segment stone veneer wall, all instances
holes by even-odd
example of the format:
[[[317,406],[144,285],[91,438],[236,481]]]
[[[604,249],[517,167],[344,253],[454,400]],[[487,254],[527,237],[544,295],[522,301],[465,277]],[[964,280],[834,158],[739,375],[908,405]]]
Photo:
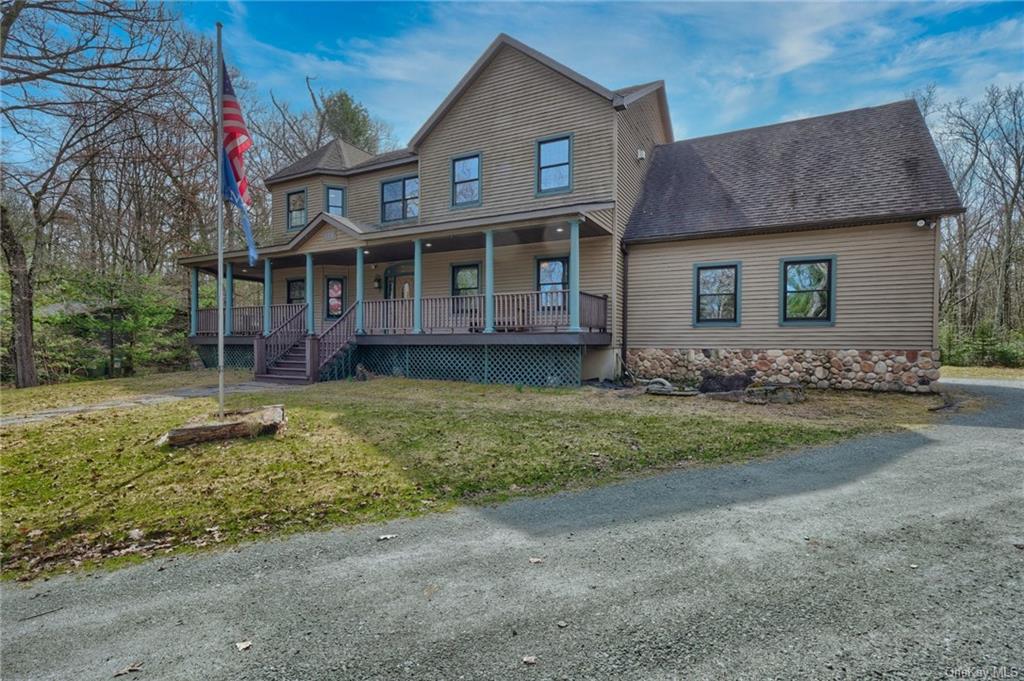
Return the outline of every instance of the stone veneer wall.
[[[807,387],[912,392],[932,392],[937,390],[935,383],[940,377],[939,351],[935,350],[910,350],[740,349],[630,348],[627,352],[628,369],[638,378],[645,379],[660,377],[682,383],[697,383],[704,369],[724,374],[741,372],[751,368],[755,370],[754,383],[799,383]]]

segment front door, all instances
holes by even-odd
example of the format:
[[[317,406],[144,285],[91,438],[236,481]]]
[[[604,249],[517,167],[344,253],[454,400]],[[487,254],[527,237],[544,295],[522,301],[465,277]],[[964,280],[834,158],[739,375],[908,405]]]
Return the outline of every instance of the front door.
[[[385,298],[390,299],[409,299],[413,298],[413,288],[414,284],[412,275],[402,274],[398,274],[394,276],[390,276],[385,279]]]

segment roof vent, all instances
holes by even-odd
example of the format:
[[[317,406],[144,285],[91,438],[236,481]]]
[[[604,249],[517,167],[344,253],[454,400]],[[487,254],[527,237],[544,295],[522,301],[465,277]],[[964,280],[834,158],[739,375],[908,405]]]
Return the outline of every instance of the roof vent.
[[[637,162],[642,161],[646,159],[646,151],[642,148],[638,148],[636,154]]]

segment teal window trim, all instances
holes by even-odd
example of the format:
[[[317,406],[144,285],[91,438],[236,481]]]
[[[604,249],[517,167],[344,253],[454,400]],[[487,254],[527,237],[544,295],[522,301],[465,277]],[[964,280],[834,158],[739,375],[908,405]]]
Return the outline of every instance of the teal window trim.
[[[836,321],[837,257],[834,253],[829,255],[816,255],[784,257],[779,259],[779,295],[778,312],[779,326],[834,326]],[[791,264],[817,262],[829,261],[829,319],[786,319],[786,265]]]
[[[566,132],[535,139],[534,150],[535,154],[534,161],[534,192],[535,198],[572,192],[574,181],[574,132]],[[557,141],[564,139],[568,141],[568,186],[545,190],[541,190],[540,184],[541,180],[541,144]]]
[[[346,301],[348,292],[347,277],[343,275],[330,275],[324,275],[324,297],[323,301],[324,307],[324,321],[332,321],[341,317],[346,307]],[[340,280],[342,283],[342,289],[341,304],[342,314],[332,316],[329,312],[329,283],[333,280]]]
[[[691,323],[693,327],[737,327],[741,326],[742,298],[741,292],[742,270],[742,261],[722,261],[720,262],[697,262],[693,266],[692,303]],[[699,272],[703,269],[716,269],[730,267],[735,268],[735,319],[729,320],[699,320],[699,298],[700,294],[699,281]]]
[[[414,173],[405,175],[387,178],[380,181],[378,194],[379,200],[379,212],[381,224],[392,224],[417,220],[419,219],[420,198],[421,192],[418,186],[416,197],[410,197],[406,196],[406,181],[413,179],[419,179],[418,173]],[[384,199],[384,187],[390,184],[397,183],[402,182],[402,198],[398,200],[385,202]],[[401,203],[402,207],[402,217],[389,220],[385,218],[385,203]],[[415,199],[417,203],[417,214],[413,216],[408,215],[408,204],[411,199]]]
[[[302,303],[309,302],[305,300],[305,277],[301,277],[299,278],[290,278],[286,279],[286,304],[293,304],[299,302],[294,300],[291,295],[291,285],[295,282],[301,282],[302,284],[303,299]]]
[[[461,268],[475,267],[477,270],[477,293],[472,295],[480,295],[483,290],[481,275],[483,274],[483,268],[479,261],[473,262],[450,263],[450,295],[454,297],[458,296],[455,284],[456,271]]]
[[[301,230],[307,224],[308,206],[308,196],[306,188],[286,193],[285,202],[285,209],[286,231],[292,231]],[[290,198],[298,194],[303,194],[303,204],[301,225],[297,226],[292,226],[291,216],[293,212],[298,212],[290,210]]]
[[[329,214],[344,217],[347,212],[347,194],[346,187],[333,185],[329,185],[324,187],[324,202],[325,212]],[[341,213],[331,213],[330,193],[333,191],[341,191]]]
[[[481,206],[483,197],[483,156],[482,152],[469,152],[450,157],[449,162],[450,186],[450,209],[455,210]],[[455,175],[455,164],[460,161],[467,160],[473,158],[477,158],[477,180],[467,180],[456,184]],[[472,181],[476,181],[478,185],[477,199],[473,201],[469,201],[458,203],[456,201],[456,192],[457,184],[464,184]]]
[[[569,279],[570,255],[566,254],[540,255],[535,255],[534,276],[535,285],[534,290],[541,294],[540,269],[541,263],[545,261],[562,261],[564,268],[564,275],[565,279],[563,288],[562,303],[549,305],[544,304],[544,298],[542,295],[539,304],[542,309],[549,309],[553,310],[562,309],[567,309],[568,305],[567,295],[569,295],[570,283]]]

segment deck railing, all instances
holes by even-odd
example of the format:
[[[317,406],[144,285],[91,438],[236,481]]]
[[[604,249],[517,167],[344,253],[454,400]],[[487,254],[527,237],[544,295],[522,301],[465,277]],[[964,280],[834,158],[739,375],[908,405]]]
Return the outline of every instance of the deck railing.
[[[563,331],[569,327],[569,291],[554,290],[506,293],[495,293],[495,330],[503,332],[548,331]]]
[[[454,333],[462,333],[482,331],[484,327],[484,295],[466,295],[460,296],[426,297],[422,299],[421,308],[423,332],[431,334]]]
[[[232,309],[233,319],[232,334],[238,336],[253,336],[262,334],[264,306],[237,306]],[[301,303],[271,305],[271,330],[277,329],[287,320],[291,318],[297,310],[304,309],[305,305]],[[217,308],[205,308],[198,311],[197,335],[217,335]]]
[[[355,304],[353,304],[336,320],[326,327],[319,336],[319,369],[333,359],[335,355],[349,343],[355,335]]]
[[[269,366],[284,354],[301,339],[306,335],[306,326],[305,322],[306,304],[296,305],[294,313],[264,339],[265,355],[265,364]]]
[[[585,330],[597,332],[607,332],[608,307],[608,296],[599,296],[581,291],[580,296],[580,326]]]
[[[386,300],[363,301],[363,328],[366,334],[400,334],[411,333],[413,329],[413,299],[386,299]]]

